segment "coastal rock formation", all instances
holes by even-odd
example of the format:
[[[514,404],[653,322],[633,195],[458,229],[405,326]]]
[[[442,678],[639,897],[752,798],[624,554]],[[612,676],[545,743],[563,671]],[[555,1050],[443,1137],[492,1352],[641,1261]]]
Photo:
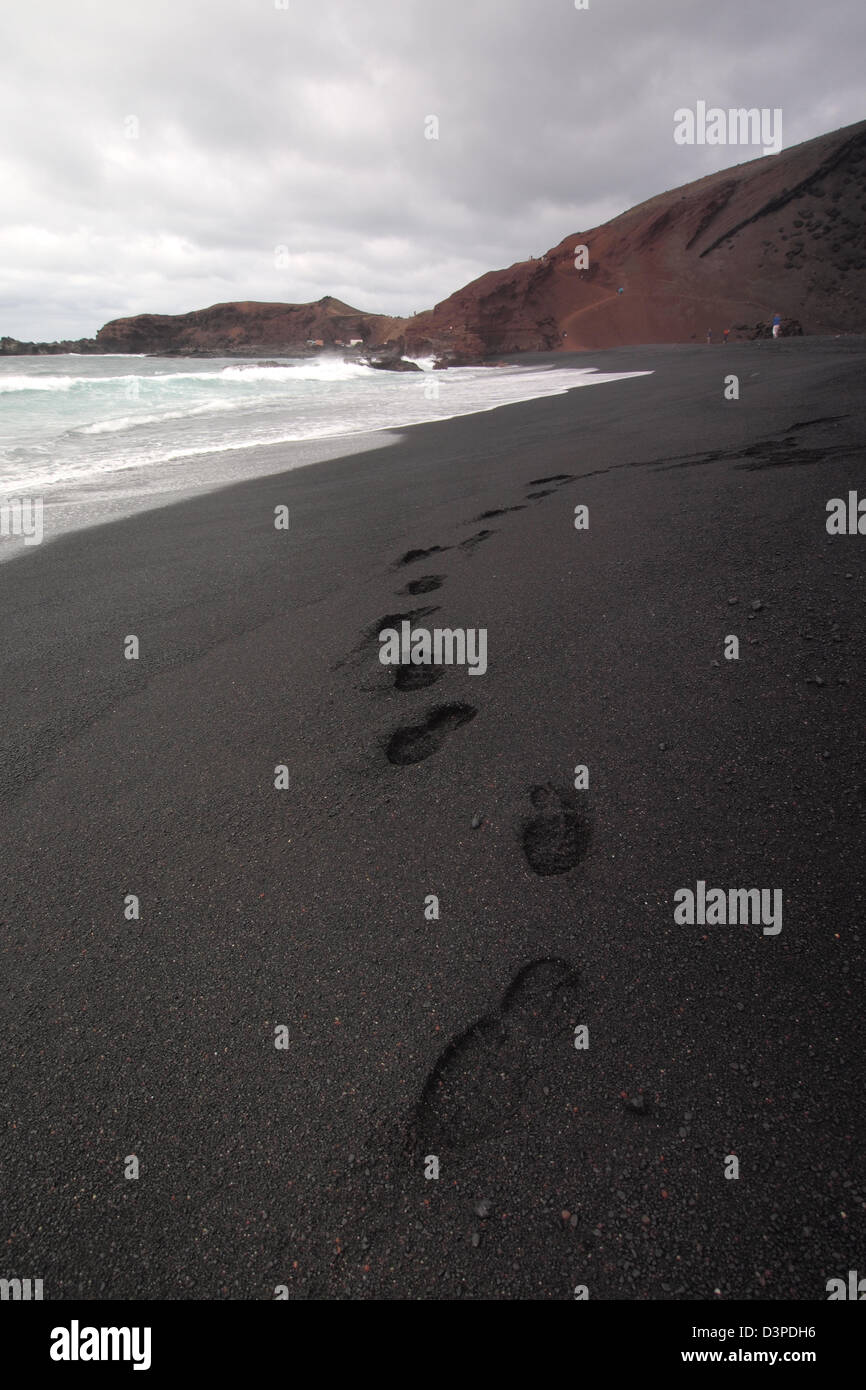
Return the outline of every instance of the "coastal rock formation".
[[[413,361],[408,361],[403,355],[405,348],[405,340],[401,337],[386,343],[383,347],[364,357],[364,363],[374,369],[401,372],[411,371],[416,372],[422,369]]]
[[[419,372],[423,369],[414,362],[397,357],[387,357],[383,358],[373,357],[366,362],[373,369],[396,372]]]
[[[67,353],[98,353],[103,350],[98,347],[95,339],[67,340],[49,343],[23,342],[8,336],[0,337],[0,356],[43,355],[53,355]]]
[[[732,338],[757,336],[751,325],[770,322],[777,311],[808,335],[863,331],[866,320],[866,248],[864,230],[866,203],[866,121],[772,155],[758,158],[655,197],[600,227],[570,235],[544,255],[480,277],[429,311],[406,322],[407,352],[437,352],[448,360],[477,360],[494,354],[607,347],[643,343],[704,341],[709,328],[717,342],[728,327]],[[577,247],[587,246],[588,266],[576,269]],[[734,324],[751,326],[740,334]]]
[[[357,349],[385,340],[396,321],[381,315],[363,313],[328,295],[315,303],[298,305],[250,302],[228,303],[181,315],[142,315],[110,321],[95,336],[100,350],[198,355],[203,352],[256,354],[353,347]]]

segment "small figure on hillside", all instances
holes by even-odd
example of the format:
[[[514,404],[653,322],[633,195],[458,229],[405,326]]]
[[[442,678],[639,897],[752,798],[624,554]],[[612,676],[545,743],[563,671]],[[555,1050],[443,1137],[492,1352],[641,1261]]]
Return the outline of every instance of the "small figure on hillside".
[[[773,318],[772,325],[772,332],[773,338],[779,338],[781,333],[781,317],[779,313],[776,313]]]

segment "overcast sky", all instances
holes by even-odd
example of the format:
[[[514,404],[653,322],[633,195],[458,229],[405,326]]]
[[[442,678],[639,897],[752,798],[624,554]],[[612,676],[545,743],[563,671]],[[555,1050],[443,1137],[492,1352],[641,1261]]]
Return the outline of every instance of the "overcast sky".
[[[142,312],[181,312],[235,299],[301,302],[332,294],[362,309],[401,314],[427,308],[479,274],[544,251],[571,233],[589,229],[656,193],[761,154],[760,147],[682,146],[673,142],[674,110],[697,104],[782,108],[784,147],[864,118],[865,0],[597,0],[578,11],[573,0],[3,0],[0,15],[0,333],[28,339],[90,336],[110,318]]]

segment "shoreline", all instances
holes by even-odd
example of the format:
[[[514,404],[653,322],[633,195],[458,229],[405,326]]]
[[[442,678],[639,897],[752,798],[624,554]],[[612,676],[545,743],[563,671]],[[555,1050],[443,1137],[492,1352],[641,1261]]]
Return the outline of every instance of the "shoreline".
[[[866,424],[862,384],[866,341],[792,339],[776,344],[615,349],[592,357],[655,365],[619,391],[572,391],[404,429],[396,443],[241,482],[34,547],[4,569],[2,798],[6,850],[0,951],[10,991],[6,1163],[9,1267],[40,1271],[48,1298],[270,1298],[279,1283],[300,1299],[568,1299],[579,1280],[595,1299],[823,1299],[828,1275],[857,1267],[863,1216],[841,1184],[857,1172],[857,1096],[846,1076],[865,1039],[859,997],[864,757],[851,742],[864,717],[866,564],[857,540],[826,534],[825,500],[857,486]],[[485,675],[447,668],[428,689],[400,690],[377,658],[378,632],[394,618],[488,632]],[[676,924],[673,893],[701,881],[783,890],[783,931]],[[387,759],[394,732],[429,727],[430,757],[406,767]],[[120,1175],[129,1153],[143,1162],[134,1197]],[[737,361],[741,400],[723,400],[725,368]],[[739,1153],[745,1182],[725,1183],[722,1158]],[[723,660],[723,638],[740,634],[740,661]],[[572,789],[576,764],[589,766],[589,792]],[[125,894],[139,897],[140,920],[124,919]],[[274,530],[276,506],[290,507],[290,530]],[[439,1181],[424,1178],[426,1155],[439,1156]],[[573,526],[577,504],[589,506],[589,530]],[[141,642],[138,661],[122,656],[130,633]],[[574,1048],[576,1026],[589,1027],[589,1050]],[[289,768],[289,790],[274,788],[276,767]],[[430,720],[441,706],[473,717]]]
[[[283,471],[286,451],[295,456],[292,469],[349,456],[399,441],[407,429],[485,413],[524,401],[508,401],[482,405],[405,424],[373,426],[326,435],[271,442],[250,441],[232,446],[217,446],[171,455],[157,462],[95,473],[73,487],[63,482],[32,491],[34,496],[41,495],[57,530],[45,539],[50,543],[68,532],[88,529],[128,515],[153,510],[181,499],[216,491],[222,487]],[[209,458],[225,473],[236,469],[236,476],[219,476],[190,483],[178,476],[180,467],[195,471]],[[0,537],[0,563],[8,562],[31,548],[15,535]],[[586,365],[543,362],[499,364],[526,367],[528,374],[554,369],[587,371]],[[589,384],[585,379],[568,386],[524,398],[528,401],[562,394]],[[3,496],[30,495],[29,489],[22,486],[3,489]],[[249,472],[251,463],[255,467],[255,455],[260,456],[259,472]]]
[[[251,480],[279,473],[286,450],[303,457],[291,467],[300,468],[368,452],[364,441],[370,440],[372,449],[399,442],[412,430],[549,398],[540,396],[517,402],[498,403],[461,413],[444,415],[408,425],[391,425],[277,443],[252,443],[185,455],[184,465],[192,470],[199,461],[218,460],[224,470],[237,466],[236,476],[188,482],[178,475],[177,458],[95,475],[77,489],[70,489],[65,483],[41,493],[59,528],[42,543],[52,544],[63,536],[152,511]],[[707,351],[704,344],[665,344],[632,348],[612,348],[590,353],[599,373],[656,370],[640,366],[640,358],[658,364]],[[525,367],[529,371],[587,369],[586,351],[556,351],[547,353],[511,354],[487,363],[491,366]],[[779,344],[768,342],[717,344],[724,351],[805,351],[809,358],[834,350],[846,342],[845,334],[832,337],[790,338]],[[40,547],[27,546],[17,535],[0,537],[0,566]],[[253,453],[260,453],[264,472],[249,473]],[[104,478],[126,481],[127,487],[105,485]],[[26,495],[22,488],[4,490],[4,496]],[[573,387],[564,386],[557,396],[582,388],[579,382]],[[854,352],[861,338],[846,336]],[[162,474],[162,487],[155,491],[154,483]],[[130,488],[136,503],[131,506]]]

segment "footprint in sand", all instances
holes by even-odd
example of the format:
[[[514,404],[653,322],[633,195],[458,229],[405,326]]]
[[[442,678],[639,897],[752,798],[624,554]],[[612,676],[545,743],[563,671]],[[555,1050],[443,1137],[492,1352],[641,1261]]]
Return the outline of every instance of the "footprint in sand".
[[[427,688],[440,679],[443,673],[439,668],[426,665],[417,665],[412,664],[398,666],[396,670],[393,684],[395,689],[402,691],[412,691]]]
[[[473,519],[473,522],[490,519],[512,512],[525,509],[524,505],[515,505],[513,506],[489,509],[483,512]]]
[[[591,838],[591,825],[582,803],[574,793],[568,790],[557,790],[551,783],[531,788],[529,795],[536,814],[524,822],[521,836],[523,848],[530,867],[535,874],[542,876],[565,873],[577,865],[587,852]]]
[[[529,1122],[527,1087],[545,1065],[550,1048],[562,1046],[565,1035],[572,1031],[578,994],[578,973],[565,960],[544,956],[522,967],[515,975],[495,1008],[450,1040],[429,1073],[409,1121],[406,1146],[409,1154],[454,1152],[476,1145],[488,1137]]]
[[[459,543],[462,549],[472,549],[477,545],[490,536],[496,533],[493,529],[483,529]]]
[[[394,675],[394,688],[400,691],[412,691],[430,687],[441,678],[443,671],[428,665],[412,664],[398,666]],[[418,608],[399,615],[395,614],[386,615],[366,631],[367,639],[374,635],[378,638],[379,633],[387,628],[392,628],[399,631],[402,621],[411,621],[439,610],[434,606]],[[429,575],[408,584],[402,592],[416,594],[429,592],[441,586],[445,576],[441,575]]]
[[[525,486],[529,488],[533,487],[540,490],[526,492],[527,500],[539,499],[552,494],[556,491],[556,487],[566,482],[573,480],[574,475],[566,474],[557,474],[529,481]],[[542,485],[554,483],[555,487],[546,487]]]
[[[401,627],[401,623],[405,621],[412,623],[437,611],[438,607],[433,604],[412,609],[399,613],[388,613],[368,626],[364,631],[360,645],[362,646],[372,640],[378,641],[380,633],[388,629],[394,629],[399,632]]]
[[[442,547],[437,545],[427,548],[421,548],[411,549],[404,553],[396,562],[396,567],[400,567],[414,563],[433,554],[440,553],[451,548],[449,547]]]
[[[428,575],[409,582],[399,593],[413,595],[428,593],[440,588],[445,578],[445,575]]]
[[[391,763],[400,766],[412,765],[426,759],[439,750],[451,732],[474,718],[478,712],[475,706],[464,703],[453,703],[438,706],[431,710],[422,723],[397,729],[390,737],[385,749],[386,755]]]
[[[379,634],[389,628],[400,632],[401,622],[408,621],[412,623],[437,611],[439,606],[427,605],[396,613],[385,614],[364,629],[360,639],[350,655],[337,661],[331,669],[338,670],[350,663],[355,663],[368,655],[371,646],[375,646],[376,651],[380,649]]]

